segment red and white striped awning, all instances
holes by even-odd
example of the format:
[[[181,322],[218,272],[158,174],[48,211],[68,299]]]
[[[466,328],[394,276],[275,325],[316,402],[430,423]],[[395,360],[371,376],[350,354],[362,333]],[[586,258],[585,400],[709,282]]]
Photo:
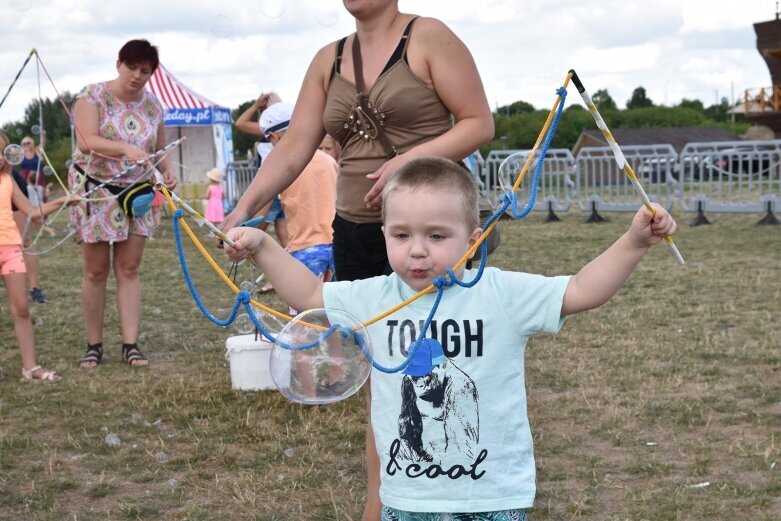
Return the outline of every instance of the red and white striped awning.
[[[197,109],[213,107],[218,107],[219,105],[196,93],[183,84],[160,63],[147,84],[147,88],[157,97],[166,110],[177,109]]]

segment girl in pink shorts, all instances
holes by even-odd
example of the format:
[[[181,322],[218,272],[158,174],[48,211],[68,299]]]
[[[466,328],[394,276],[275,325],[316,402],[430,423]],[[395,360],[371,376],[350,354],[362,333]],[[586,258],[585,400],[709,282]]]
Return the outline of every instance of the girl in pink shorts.
[[[15,334],[22,358],[22,380],[54,381],[60,379],[56,372],[46,370],[36,364],[33,331],[27,298],[26,279],[26,271],[21,248],[22,242],[20,234],[13,217],[12,205],[17,207],[23,214],[28,215],[31,211],[38,212],[38,208],[32,208],[27,197],[22,193],[12,176],[12,165],[5,160],[4,155],[0,153],[0,273],[7,292],[14,325]],[[43,204],[42,213],[47,215],[59,208],[67,201],[66,196]],[[10,143],[4,133],[0,132],[0,152],[4,151]]]

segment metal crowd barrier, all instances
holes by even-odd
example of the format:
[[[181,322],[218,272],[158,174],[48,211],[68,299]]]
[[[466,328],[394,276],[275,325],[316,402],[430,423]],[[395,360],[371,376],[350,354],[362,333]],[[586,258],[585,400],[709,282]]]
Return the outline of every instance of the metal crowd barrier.
[[[257,171],[257,169],[248,161],[234,161],[227,164],[224,178],[225,198],[228,204],[229,208],[233,208],[249,186]]]
[[[781,209],[781,140],[688,143],[679,155],[670,144],[622,146],[621,150],[651,199],[670,210],[677,200],[684,212],[695,212],[705,223],[704,212],[725,213],[765,213],[765,222],[774,222],[773,213]],[[635,212],[643,203],[624,172],[618,168],[610,147],[582,148],[576,158],[568,149],[549,149],[538,186],[535,211],[567,212],[575,202],[581,211],[589,212],[598,220],[598,212]],[[498,207],[506,190],[512,186],[528,155],[529,150],[492,150],[484,160],[477,152],[467,162],[482,192]],[[257,171],[248,161],[233,161],[226,166],[225,187],[228,206],[233,207],[250,184]],[[519,192],[519,206],[526,200],[536,164],[532,163]]]
[[[576,189],[574,182],[575,170],[575,159],[569,149],[548,149],[537,188],[537,196],[535,204],[532,209],[536,211],[548,211],[550,216],[555,211],[567,212],[570,208]],[[530,150],[501,150],[490,152],[484,163],[484,168],[480,175],[485,187],[486,194],[495,206],[500,206],[503,194],[513,186],[528,157]],[[519,189],[519,209],[522,209],[522,202],[528,200],[536,165],[536,160],[530,166]]]
[[[611,148],[607,147],[582,148],[576,159],[576,188],[578,205],[582,211],[590,211],[596,219],[599,212],[634,212],[644,203],[624,171],[618,167]],[[621,147],[622,152],[643,186],[649,198],[668,209],[672,208],[675,198],[675,188],[678,183],[676,176],[676,166],[678,157],[673,147],[667,143],[660,145],[642,145]]]
[[[766,141],[741,141],[698,143],[689,143],[683,149],[679,157],[679,165],[681,180],[681,191],[679,199],[682,208],[688,212],[697,212],[700,217],[706,211],[718,213],[757,213],[766,212],[769,216],[781,206],[781,140]]]

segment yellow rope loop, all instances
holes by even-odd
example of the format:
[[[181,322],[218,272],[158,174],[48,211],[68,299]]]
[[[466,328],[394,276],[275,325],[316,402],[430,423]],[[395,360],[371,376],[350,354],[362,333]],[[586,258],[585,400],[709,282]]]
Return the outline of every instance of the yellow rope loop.
[[[179,219],[180,224],[193,242],[198,250],[225,283],[230,287],[234,294],[238,294],[240,290],[227,275],[209,253],[194,233],[182,215]],[[251,298],[250,303],[263,311],[288,321],[293,320],[290,316],[273,309]],[[164,195],[172,211],[176,211],[178,208],[170,192],[161,182],[154,187]]]
[[[559,94],[536,141],[534,146],[518,176],[512,190],[517,190],[521,183],[549,128],[563,97]],[[203,246],[187,224],[182,215],[179,219],[183,227],[201,253],[212,267],[233,291],[238,294],[239,289],[222,270]],[[361,327],[367,327],[374,324],[401,309],[434,290],[436,286],[430,285],[399,304],[369,320],[353,328],[353,332]],[[454,266],[454,271],[459,269],[477,250],[496,224],[496,219],[484,231],[475,243]],[[257,307],[277,317],[291,321],[292,317],[268,307],[257,301],[251,300],[250,302]],[[155,188],[161,191],[168,201],[169,205],[174,212],[177,208],[176,204],[166,188],[159,183]],[[566,89],[573,74],[569,72],[562,87]],[[322,329],[326,329],[321,326],[311,325]],[[444,276],[449,279],[449,274]]]

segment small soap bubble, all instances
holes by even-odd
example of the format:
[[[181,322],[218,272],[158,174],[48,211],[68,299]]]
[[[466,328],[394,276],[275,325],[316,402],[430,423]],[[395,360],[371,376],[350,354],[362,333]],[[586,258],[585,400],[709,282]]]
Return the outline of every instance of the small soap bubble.
[[[15,130],[15,132],[17,136],[21,136],[23,134],[23,130],[22,129],[17,127]]]
[[[156,463],[161,464],[165,464],[168,460],[168,456],[163,452],[157,452],[155,455],[155,459]]]
[[[257,5],[261,13],[266,17],[274,19],[281,17],[284,13],[286,9],[286,2],[283,0],[257,0]]]
[[[254,281],[249,280],[245,280],[240,283],[239,288],[241,291],[245,291],[249,293],[250,293],[251,296],[254,292],[256,286],[255,285]]]
[[[36,124],[35,124],[31,126],[31,133],[35,135],[40,135],[41,131],[41,129],[40,125]]]
[[[155,307],[153,310],[153,314],[155,315],[159,315],[163,312],[162,311],[159,307]]]
[[[284,455],[289,458],[292,458],[294,455],[294,450],[291,448],[286,448],[284,451]]]
[[[255,327],[249,315],[245,312],[246,313],[240,313],[235,319],[233,323],[234,329],[240,334],[249,334],[254,331]]]
[[[10,144],[5,147],[3,154],[4,160],[13,165],[19,165],[24,158],[24,150],[20,145],[16,144]]]
[[[43,167],[43,172],[45,176],[50,176],[54,173],[54,169],[47,165]]]
[[[104,440],[107,446],[111,448],[117,448],[121,446],[121,441],[117,434],[112,432],[105,436]]]
[[[276,316],[256,308],[253,311],[257,319],[263,326],[268,334],[275,337],[279,334],[286,325]]]
[[[356,317],[339,310],[312,309],[297,315],[279,334],[270,356],[270,368],[271,376],[280,392],[292,402],[314,405],[332,403],[346,398],[357,392],[368,378],[372,367],[371,360],[372,349],[364,327]],[[325,335],[332,325],[342,328]]]
[[[211,31],[216,37],[221,38],[229,38],[234,33],[233,23],[229,16],[223,15],[219,15],[214,17],[211,24]]]
[[[176,479],[172,478],[170,479],[169,479],[167,483],[168,487],[172,492],[176,490],[178,486],[178,482]]]
[[[67,169],[71,169],[70,168],[73,163],[72,159],[68,159],[65,161],[65,165]]]
[[[325,27],[330,27],[336,24],[339,20],[340,10],[328,3],[321,2],[318,7],[316,15],[317,23]]]

